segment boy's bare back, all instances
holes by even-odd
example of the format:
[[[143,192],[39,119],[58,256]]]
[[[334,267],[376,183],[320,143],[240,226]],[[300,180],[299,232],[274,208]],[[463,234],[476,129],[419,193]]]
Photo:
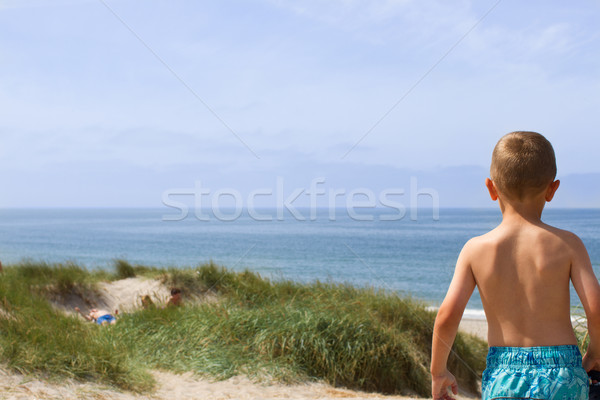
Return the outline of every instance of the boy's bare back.
[[[577,343],[571,324],[569,283],[572,275],[578,292],[582,290],[581,270],[592,269],[581,241],[572,233],[555,228],[538,221],[529,221],[517,216],[505,221],[489,233],[471,240],[463,250],[464,262],[468,263],[478,287],[488,322],[488,342],[490,346],[502,346],[525,347],[573,344]]]

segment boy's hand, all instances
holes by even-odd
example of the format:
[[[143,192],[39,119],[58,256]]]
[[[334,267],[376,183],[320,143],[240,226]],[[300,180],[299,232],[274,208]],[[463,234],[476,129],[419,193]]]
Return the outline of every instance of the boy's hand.
[[[588,372],[592,370],[600,370],[600,359],[594,356],[588,351],[583,357],[583,368],[584,368],[586,372]]]
[[[447,370],[440,375],[432,375],[432,396],[434,400],[446,400],[455,399],[450,395],[448,393],[448,388],[451,387],[452,392],[454,395],[458,394],[458,386],[455,377]]]

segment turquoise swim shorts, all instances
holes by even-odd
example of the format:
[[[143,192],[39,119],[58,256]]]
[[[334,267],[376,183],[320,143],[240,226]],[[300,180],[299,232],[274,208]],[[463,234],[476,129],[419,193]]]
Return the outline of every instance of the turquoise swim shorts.
[[[587,400],[589,395],[589,386],[587,374],[582,367],[582,358],[578,347],[574,345],[565,345],[561,346],[525,347],[490,347],[487,358],[487,369],[483,372],[482,383],[482,400],[503,399]]]

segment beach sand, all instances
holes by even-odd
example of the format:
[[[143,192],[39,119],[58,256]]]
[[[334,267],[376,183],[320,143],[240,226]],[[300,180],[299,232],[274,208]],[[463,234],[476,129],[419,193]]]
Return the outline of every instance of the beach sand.
[[[390,396],[373,393],[367,393],[333,387],[323,383],[312,383],[295,385],[273,384],[263,384],[255,383],[244,377],[235,377],[227,380],[214,382],[207,379],[199,378],[190,373],[180,375],[158,371],[152,371],[157,383],[157,389],[151,394],[142,395],[124,392],[92,383],[84,383],[71,380],[67,380],[56,383],[49,382],[42,379],[10,373],[0,368],[0,399],[49,399],[56,400],[60,399],[133,400],[151,399],[162,400],[192,399],[213,400],[236,399],[244,400],[283,399],[311,400],[316,399],[332,400],[339,399],[348,399],[352,400],[365,399],[406,400],[414,397]],[[455,397],[459,400],[472,400],[477,397],[465,395]]]
[[[459,329],[464,332],[474,335],[480,338],[485,341],[487,341],[487,336],[488,328],[487,323],[485,319],[467,318],[463,317],[459,326]]]
[[[192,399],[213,400],[230,399],[251,400],[290,399],[305,400],[322,399],[326,400],[345,399],[372,399],[405,400],[414,397],[390,396],[373,393],[367,393],[333,387],[323,383],[313,383],[288,385],[277,383],[266,384],[253,382],[245,377],[236,377],[222,381],[215,381],[197,376],[191,373],[178,374],[162,371],[152,371],[157,384],[154,393],[141,395],[122,391],[94,383],[71,380],[62,380],[58,382],[48,381],[39,377],[17,374],[0,367],[0,399],[59,399],[132,400],[150,399],[163,400]],[[54,304],[65,312],[72,312],[73,306],[86,307],[103,307],[113,310],[117,308],[123,311],[132,311],[140,307],[140,298],[148,294],[160,305],[168,296],[168,289],[157,280],[138,278],[130,278],[125,280],[100,284],[98,293],[89,295],[84,298],[76,296],[68,299],[62,299]],[[464,318],[459,329],[486,339],[487,325],[485,320]],[[460,400],[474,399],[474,396],[467,394],[456,397]]]

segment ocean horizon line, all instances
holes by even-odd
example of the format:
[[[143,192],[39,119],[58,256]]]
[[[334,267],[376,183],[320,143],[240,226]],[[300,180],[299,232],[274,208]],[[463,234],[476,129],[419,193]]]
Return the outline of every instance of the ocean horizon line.
[[[21,207],[13,206],[5,207],[0,205],[0,211],[7,210],[7,211],[14,210],[137,210],[158,210],[169,209],[172,207],[164,206],[130,206],[126,205],[120,206],[112,206],[90,205],[88,206],[25,206]],[[439,206],[440,210],[499,210],[497,204],[487,206]],[[600,206],[596,207],[572,207],[562,206],[554,207],[549,203],[544,210],[600,210]],[[295,209],[304,210],[309,210],[313,208],[317,210],[327,210],[331,209],[342,210],[347,208],[343,206],[334,207],[322,206],[313,207],[309,206],[294,206]],[[282,207],[272,206],[256,206],[252,209],[261,210],[275,210]],[[407,210],[414,209],[430,210],[436,207],[426,206],[419,206],[417,207],[406,207]],[[386,210],[390,207],[378,206],[372,207],[355,207],[360,208],[380,210]],[[236,207],[222,206],[220,209],[231,210]],[[189,206],[190,211],[197,208]],[[242,210],[248,210],[248,207],[242,207]]]

